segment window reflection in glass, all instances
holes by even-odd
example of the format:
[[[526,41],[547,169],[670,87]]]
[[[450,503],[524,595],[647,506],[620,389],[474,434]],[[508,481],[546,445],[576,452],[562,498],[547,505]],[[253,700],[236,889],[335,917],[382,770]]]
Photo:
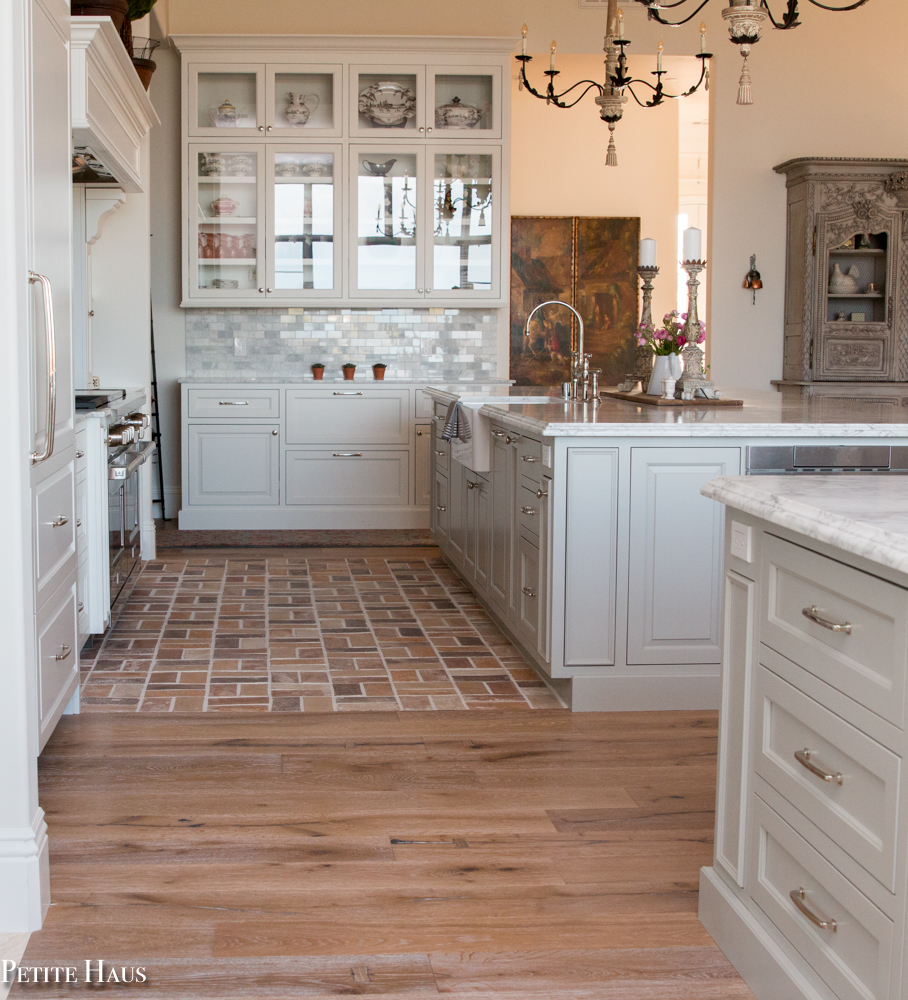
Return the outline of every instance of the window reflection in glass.
[[[434,209],[434,289],[490,290],[492,283],[492,242],[493,208],[492,156],[480,154],[436,154],[435,162],[433,199]]]
[[[279,289],[334,289],[334,158],[332,153],[275,153],[274,211],[275,227],[274,239],[275,287]]]

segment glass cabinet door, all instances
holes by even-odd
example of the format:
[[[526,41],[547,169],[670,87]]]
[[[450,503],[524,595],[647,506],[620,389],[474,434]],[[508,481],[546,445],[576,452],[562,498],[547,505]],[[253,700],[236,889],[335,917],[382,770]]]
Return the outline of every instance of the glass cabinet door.
[[[476,68],[434,67],[428,71],[428,89],[432,106],[431,136],[436,139],[481,138],[501,138],[501,72],[499,67]]]
[[[340,136],[342,132],[342,72],[340,66],[313,66],[269,65],[267,69],[267,93],[266,102],[267,114],[266,133],[283,138],[306,139],[314,137]]]
[[[211,137],[217,135],[223,140],[229,141],[238,136],[257,136],[266,133],[264,109],[264,65],[230,65],[194,64],[188,67],[188,131],[190,135]]]
[[[499,286],[498,235],[500,228],[498,200],[499,190],[497,154],[492,151],[475,151],[469,152],[433,152],[432,199],[432,248],[430,291],[434,297],[448,297],[462,293],[497,295]]]
[[[259,284],[263,254],[260,236],[264,186],[262,150],[254,146],[231,146],[192,144],[189,148],[190,188],[190,219],[195,221],[190,228],[190,296],[208,298],[246,298],[266,294]]]
[[[336,185],[341,174],[341,154],[339,145],[316,150],[307,145],[305,152],[293,147],[269,147],[269,285],[276,297],[337,297],[340,293],[340,277],[337,236],[340,219],[340,202]]]
[[[381,142],[383,134],[393,138],[414,139],[425,136],[427,123],[425,119],[424,81],[425,75],[423,67],[374,67],[352,66],[350,70],[350,135]]]
[[[422,251],[423,235],[421,231],[423,153],[413,149],[399,148],[351,147],[352,223],[355,227],[353,246],[351,294],[367,294],[371,297],[390,297],[402,292],[423,296],[424,288]]]
[[[854,234],[829,252],[827,295],[825,319],[827,323],[888,323],[890,286],[889,236],[887,232]]]

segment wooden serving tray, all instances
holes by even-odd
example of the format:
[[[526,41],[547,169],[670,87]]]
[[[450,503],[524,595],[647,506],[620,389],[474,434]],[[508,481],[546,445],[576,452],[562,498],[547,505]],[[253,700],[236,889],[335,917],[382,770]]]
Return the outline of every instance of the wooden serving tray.
[[[707,407],[740,407],[744,405],[742,400],[721,398],[715,399],[697,398],[693,400],[665,399],[660,396],[650,395],[640,392],[625,392],[607,389],[600,389],[600,396],[614,398],[639,404],[661,407],[669,406],[702,408]]]

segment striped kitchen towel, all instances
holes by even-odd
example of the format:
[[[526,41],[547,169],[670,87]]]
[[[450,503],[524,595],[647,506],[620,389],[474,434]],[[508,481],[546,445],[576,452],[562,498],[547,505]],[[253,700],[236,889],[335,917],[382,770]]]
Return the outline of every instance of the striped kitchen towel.
[[[455,439],[465,443],[470,441],[472,437],[471,425],[459,401],[455,401],[450,404],[447,412],[443,431],[441,436],[443,440],[448,441]]]

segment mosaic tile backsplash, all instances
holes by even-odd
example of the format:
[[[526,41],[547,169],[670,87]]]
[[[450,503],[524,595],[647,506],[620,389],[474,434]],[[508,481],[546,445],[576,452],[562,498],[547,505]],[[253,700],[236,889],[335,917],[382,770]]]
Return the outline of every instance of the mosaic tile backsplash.
[[[326,377],[338,375],[342,364],[348,361],[366,369],[380,360],[388,366],[386,377],[444,380],[497,377],[497,313],[492,309],[397,308],[324,310],[293,308],[285,309],[228,309],[188,310],[186,316],[186,376],[292,377],[310,375],[310,366],[319,360],[327,366]],[[235,337],[246,338],[246,357],[234,356]]]

